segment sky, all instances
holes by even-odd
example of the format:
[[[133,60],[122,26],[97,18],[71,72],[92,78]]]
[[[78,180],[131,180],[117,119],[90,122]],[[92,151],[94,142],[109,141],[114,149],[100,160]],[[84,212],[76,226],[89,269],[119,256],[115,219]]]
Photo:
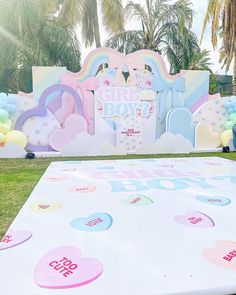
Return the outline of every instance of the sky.
[[[201,47],[202,49],[206,49],[210,51],[211,63],[212,63],[211,67],[214,73],[221,74],[225,74],[225,70],[221,69],[221,65],[219,63],[219,55],[218,50],[214,50],[211,43],[211,36],[210,23],[206,29]],[[200,41],[200,39],[204,16],[207,8],[208,0],[192,0],[193,8],[195,13],[194,18],[192,30],[197,36]],[[89,52],[95,48],[95,44],[93,48],[86,48],[83,46],[81,46],[82,56],[82,63]],[[138,24],[134,21],[130,21],[126,23],[125,29],[129,30],[130,29],[136,29]],[[103,44],[109,37],[104,30],[100,24],[101,40]],[[133,0],[133,2],[143,4],[145,3],[145,0]],[[233,65],[232,64],[227,74],[233,74],[233,68],[232,70]],[[124,7],[129,1],[127,0],[123,0]],[[175,2],[175,0],[171,0],[171,2]]]

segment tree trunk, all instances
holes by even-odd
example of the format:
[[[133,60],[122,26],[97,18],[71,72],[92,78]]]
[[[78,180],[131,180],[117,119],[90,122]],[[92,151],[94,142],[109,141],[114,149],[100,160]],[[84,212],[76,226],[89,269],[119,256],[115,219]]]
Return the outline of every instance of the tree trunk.
[[[236,49],[234,52],[234,59],[233,74],[233,93],[232,93],[235,97],[236,95]]]
[[[100,36],[99,28],[98,13],[97,0],[94,0],[94,21],[93,19],[94,25],[94,34],[96,46],[96,48],[101,47],[101,43]]]

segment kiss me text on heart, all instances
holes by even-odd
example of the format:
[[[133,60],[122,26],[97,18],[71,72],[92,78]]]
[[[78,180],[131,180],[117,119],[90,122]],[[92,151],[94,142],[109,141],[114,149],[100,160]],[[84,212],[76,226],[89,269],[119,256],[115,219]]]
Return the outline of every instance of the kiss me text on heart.
[[[225,256],[224,255],[223,259],[229,261],[229,262],[234,258],[236,257],[236,250],[234,250],[230,252]]]
[[[53,268],[53,269],[61,274],[65,277],[67,277],[72,274],[73,274],[73,270],[75,270],[78,266],[77,264],[73,264],[71,260],[70,260],[65,257],[64,256],[61,260],[57,261],[56,260],[49,263],[49,266]]]
[[[194,217],[190,217],[187,219],[191,222],[189,223],[196,224],[202,221],[203,219],[199,217],[199,218]]]
[[[6,244],[10,242],[12,242],[12,236],[10,235],[5,235],[0,241],[2,243],[6,243]]]
[[[92,227],[103,222],[103,219],[99,218],[97,218],[95,219],[90,221],[84,224],[90,227]]]

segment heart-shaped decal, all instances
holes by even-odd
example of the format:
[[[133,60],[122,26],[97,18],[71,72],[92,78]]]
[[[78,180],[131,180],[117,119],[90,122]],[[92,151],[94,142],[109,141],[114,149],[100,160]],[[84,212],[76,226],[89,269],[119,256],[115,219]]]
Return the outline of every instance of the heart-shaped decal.
[[[82,185],[78,186],[70,187],[69,190],[70,192],[79,193],[88,193],[92,192],[96,190],[96,186],[92,185]]]
[[[6,235],[1,239],[0,244],[0,250],[2,250],[10,248],[21,244],[25,242],[31,238],[32,234],[32,232],[25,230],[20,230],[18,231],[6,233]]]
[[[153,200],[150,198],[144,195],[138,194],[132,194],[131,196],[130,194],[127,198],[122,200],[122,203],[127,205],[134,206],[142,206],[149,205],[153,204]]]
[[[209,162],[205,162],[204,164],[215,166],[222,166],[223,164],[223,163]]]
[[[113,222],[113,220],[111,216],[109,214],[105,213],[94,213],[88,217],[82,218],[77,218],[71,221],[71,226],[79,230],[86,231],[91,231],[93,232],[102,231],[106,230],[110,228]]]
[[[81,115],[77,114],[71,114],[73,115],[68,116],[65,121],[64,128],[60,128],[54,129],[54,131],[50,134],[49,139],[49,143],[50,145],[53,149],[58,151],[62,151],[65,146],[69,145],[69,144],[76,136],[77,135],[82,132],[87,132],[87,122],[85,118]]]
[[[227,241],[217,241],[215,244],[216,248],[212,248],[204,249],[202,252],[203,257],[210,262],[218,266],[231,269],[236,270],[236,244],[235,242]]]
[[[35,212],[40,213],[45,213],[49,212],[54,211],[62,207],[62,204],[57,202],[38,201],[30,204],[30,209]]]
[[[28,111],[22,113],[18,118],[15,124],[15,129],[18,130],[22,130],[24,125],[27,120],[32,119],[36,116],[37,117],[45,117],[47,114],[47,103],[48,97],[54,93],[55,94],[56,92],[67,93],[74,98],[74,101],[76,105],[77,113],[82,114],[83,114],[83,104],[81,100],[80,95],[72,88],[66,85],[60,84],[55,84],[51,86],[44,90],[39,99],[39,102],[37,107],[33,109],[27,110]],[[27,148],[32,151],[47,151],[51,150],[51,148],[48,144],[44,146],[40,145],[27,144]]]
[[[48,182],[59,182],[64,181],[68,179],[68,177],[62,176],[48,176],[50,177],[47,177],[44,179]]]
[[[231,200],[225,197],[221,196],[214,196],[198,195],[200,196],[196,196],[196,199],[202,202],[210,205],[221,206],[225,206],[231,203]]]
[[[190,227],[205,228],[213,227],[215,225],[213,220],[208,216],[205,214],[201,212],[195,211],[189,211],[184,215],[177,216],[173,219],[175,219],[175,221],[183,225],[190,226]]]
[[[77,171],[77,168],[63,168],[62,171],[65,172],[73,172]]]
[[[157,165],[158,168],[174,168],[174,165],[168,164],[165,164],[161,165]]]
[[[72,288],[82,286],[91,282],[95,280],[102,274],[103,270],[103,266],[101,262],[96,259],[92,258],[82,258],[80,250],[74,247],[70,246],[65,246],[54,249],[50,251],[44,255],[36,266],[34,272],[34,280],[37,285],[43,288],[55,289],[59,289]]]
[[[104,170],[112,170],[115,168],[111,166],[101,166],[103,167],[98,167],[95,169]]]

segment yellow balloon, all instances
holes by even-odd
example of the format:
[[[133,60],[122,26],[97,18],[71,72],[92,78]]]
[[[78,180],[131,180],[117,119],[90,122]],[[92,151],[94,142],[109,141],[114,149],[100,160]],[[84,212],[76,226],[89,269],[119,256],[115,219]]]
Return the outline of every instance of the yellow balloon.
[[[6,123],[0,123],[0,132],[4,134],[7,134],[11,129],[10,125],[9,125]]]
[[[27,139],[26,135],[22,132],[17,130],[14,130],[10,131],[10,132],[6,134],[6,143],[11,142],[15,144],[23,147],[24,148],[27,144]]]
[[[227,146],[228,145],[230,140],[233,138],[233,134],[231,129],[230,129],[223,131],[221,134],[221,141],[223,146]]]
[[[0,133],[0,144],[3,143],[5,143],[6,137],[1,131]]]
[[[7,119],[5,123],[6,124],[8,124],[11,128],[12,124],[12,121],[9,119]]]

